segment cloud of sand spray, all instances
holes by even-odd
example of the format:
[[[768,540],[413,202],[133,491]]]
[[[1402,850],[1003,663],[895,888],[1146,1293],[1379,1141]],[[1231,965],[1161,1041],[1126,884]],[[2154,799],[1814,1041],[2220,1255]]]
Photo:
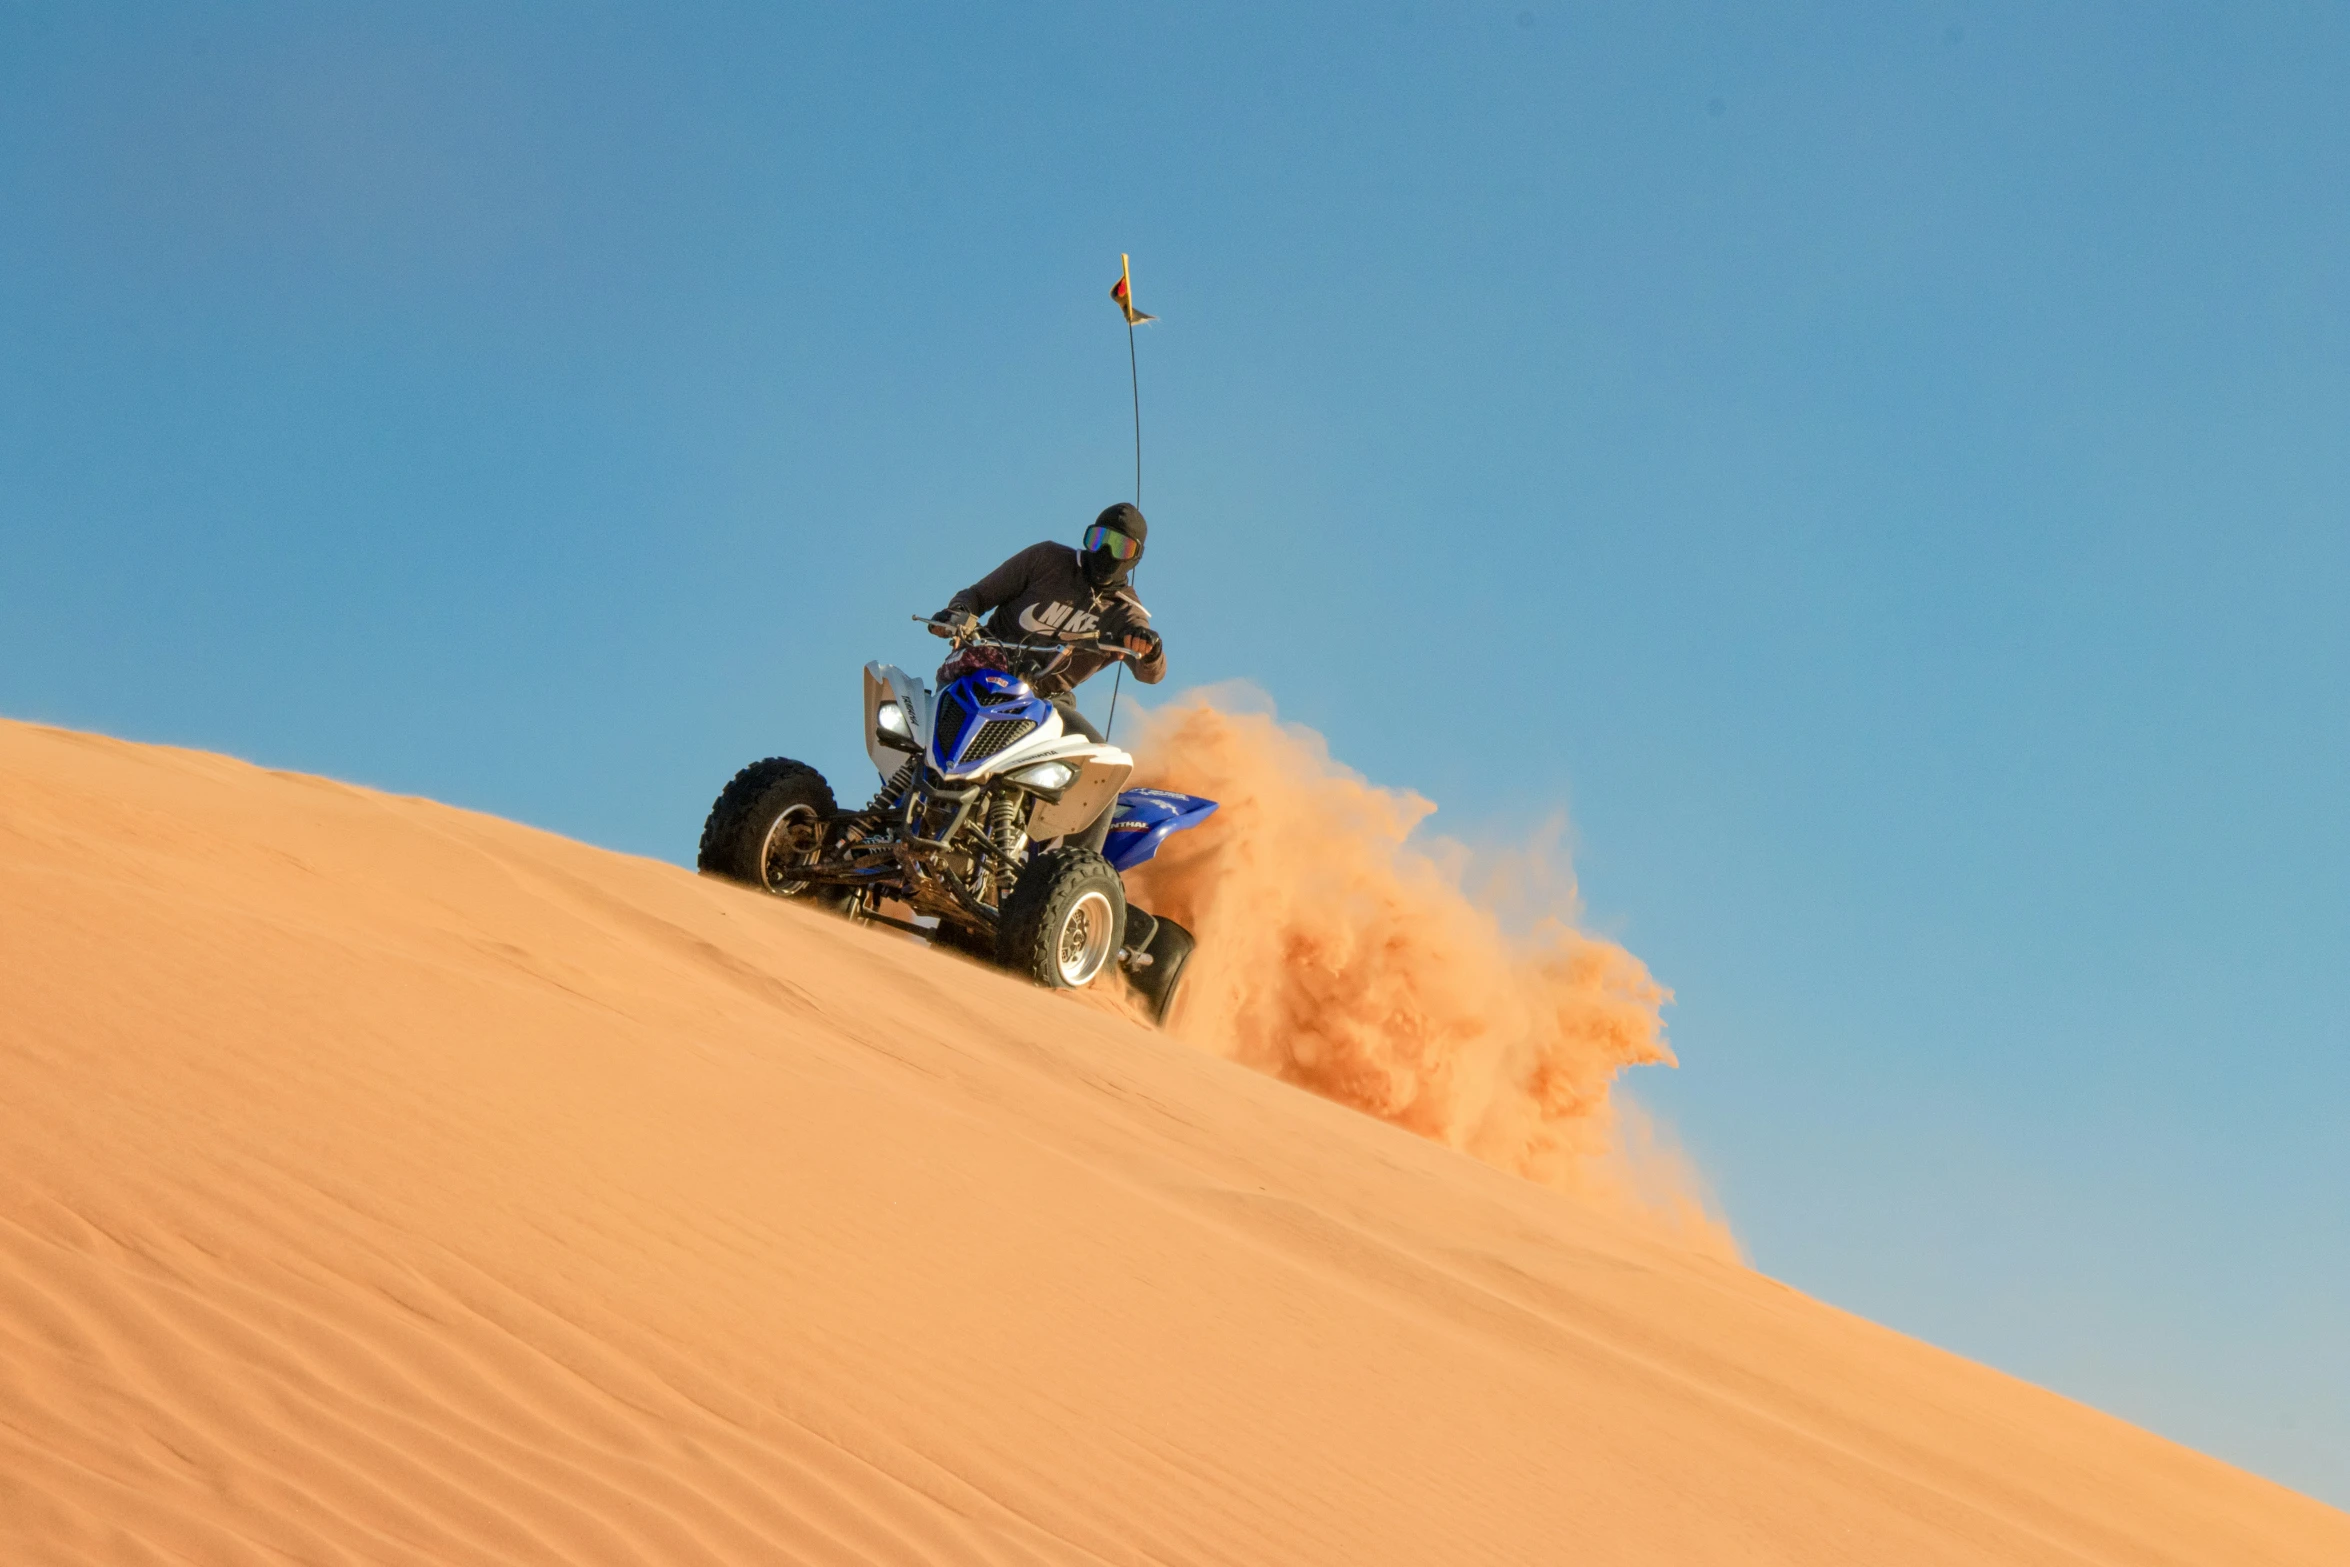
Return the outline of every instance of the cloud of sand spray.
[[[1223,807],[1203,828],[1174,836],[1157,859],[1129,876],[1136,902],[1192,928],[1200,942],[1172,1028],[1180,1038],[1545,1184],[1629,1209],[1717,1255],[1736,1255],[1727,1227],[1710,1211],[1694,1169],[1610,1088],[1626,1066],[1675,1063],[1659,1013],[1671,995],[1628,950],[1576,930],[1574,888],[1555,852],[1556,830],[1482,868],[1463,847],[1413,835],[1435,805],[1414,795],[1378,787],[1333,761],[1320,735],[1278,721],[1244,690],[1198,691],[1140,716],[1137,782],[1215,798]],[[1505,906],[1533,917],[1504,922]]]

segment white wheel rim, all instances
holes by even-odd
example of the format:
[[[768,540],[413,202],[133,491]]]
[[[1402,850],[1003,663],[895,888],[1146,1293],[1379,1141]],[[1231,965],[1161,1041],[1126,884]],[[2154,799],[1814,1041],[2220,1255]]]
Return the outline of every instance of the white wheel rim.
[[[760,867],[762,884],[771,892],[783,896],[796,895],[809,885],[807,881],[785,882],[777,880],[775,863],[778,851],[778,837],[786,833],[787,827],[795,833],[800,829],[815,822],[817,814],[811,806],[794,805],[787,808],[774,819],[762,841]]]
[[[1078,898],[1064,918],[1055,945],[1057,970],[1064,985],[1071,988],[1083,987],[1095,977],[1108,958],[1114,933],[1114,910],[1105,893],[1090,890]]]

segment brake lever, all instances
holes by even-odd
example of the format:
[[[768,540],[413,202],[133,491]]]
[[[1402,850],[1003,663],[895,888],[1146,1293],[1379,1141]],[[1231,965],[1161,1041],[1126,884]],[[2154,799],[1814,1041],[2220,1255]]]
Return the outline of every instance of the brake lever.
[[[955,622],[915,614],[910,620],[936,632],[943,633],[953,649],[958,650],[969,645],[997,645],[985,637],[975,619],[972,630],[965,631]]]

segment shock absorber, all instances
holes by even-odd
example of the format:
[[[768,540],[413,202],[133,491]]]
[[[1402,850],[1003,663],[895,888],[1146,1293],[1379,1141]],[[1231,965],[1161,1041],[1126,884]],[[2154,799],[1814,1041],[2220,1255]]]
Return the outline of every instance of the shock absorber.
[[[986,827],[987,840],[1008,860],[1016,861],[1025,838],[1021,822],[1023,795],[1016,789],[1005,789],[991,798]],[[997,895],[990,900],[1000,904],[1003,895],[1008,895],[1010,874],[1005,864],[990,857],[987,873]]]
[[[910,758],[882,784],[866,808],[866,814],[878,815],[894,808],[915,776],[916,768],[915,759]]]
[[[888,814],[897,808],[916,776],[917,764],[911,757],[880,786],[865,809],[866,823],[848,823],[843,832],[843,844],[853,845],[887,833]],[[880,892],[868,886],[855,888],[844,911],[852,921],[861,921],[879,908]]]

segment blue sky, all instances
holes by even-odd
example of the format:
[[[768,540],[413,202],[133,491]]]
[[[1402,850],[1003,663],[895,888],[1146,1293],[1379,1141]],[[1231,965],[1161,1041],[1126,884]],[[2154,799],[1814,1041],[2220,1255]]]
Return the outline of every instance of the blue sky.
[[[1505,838],[1566,809],[1591,916],[1672,984],[1682,1071],[1638,1080],[1713,1177],[1758,1265],[1828,1299],[2350,1505],[2350,389],[2350,12],[2323,5],[1411,5],[1358,7],[0,6],[0,711],[362,779],[683,861],[715,785],[751,756],[796,751],[855,781],[856,666],[925,653],[907,621],[1023,543],[1073,532],[1131,484],[1125,345],[1104,290],[1130,250],[1142,307],[1149,590],[1180,684],[1249,677],[1373,778],[1427,793],[1448,832]]]

